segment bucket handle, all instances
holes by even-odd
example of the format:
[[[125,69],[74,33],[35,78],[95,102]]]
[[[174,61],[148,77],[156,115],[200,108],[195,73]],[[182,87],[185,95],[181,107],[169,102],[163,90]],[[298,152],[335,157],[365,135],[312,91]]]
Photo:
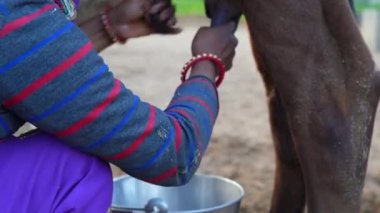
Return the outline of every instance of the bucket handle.
[[[151,198],[147,203],[144,208],[122,208],[112,207],[110,213],[132,213],[135,211],[143,212],[148,213],[168,213],[168,205],[163,199],[159,198]]]

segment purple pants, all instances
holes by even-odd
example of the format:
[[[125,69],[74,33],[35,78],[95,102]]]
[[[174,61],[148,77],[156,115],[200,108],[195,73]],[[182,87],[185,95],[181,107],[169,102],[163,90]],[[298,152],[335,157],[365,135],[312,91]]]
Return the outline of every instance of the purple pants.
[[[36,134],[20,138],[12,138],[4,140],[0,140],[0,212],[3,213],[46,213],[51,212],[106,213],[111,204],[112,192],[112,176],[110,168],[108,164],[92,156],[87,155],[68,147],[58,140],[50,136],[43,133],[36,133]]]

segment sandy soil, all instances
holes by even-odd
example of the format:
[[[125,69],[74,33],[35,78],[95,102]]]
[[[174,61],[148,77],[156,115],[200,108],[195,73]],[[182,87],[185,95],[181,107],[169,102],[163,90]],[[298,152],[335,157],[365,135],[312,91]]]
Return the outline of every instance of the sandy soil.
[[[218,121],[213,134],[212,140],[199,172],[224,176],[237,181],[245,188],[246,195],[242,203],[241,212],[257,213],[268,211],[272,190],[274,171],[274,155],[268,121],[268,114],[263,84],[257,71],[252,56],[247,32],[243,24],[236,33],[240,41],[233,70],[229,73],[224,84],[220,89],[220,95],[221,109]],[[180,21],[185,30],[178,36],[154,36],[129,41],[125,46],[116,45],[106,51],[102,54],[117,77],[121,79],[124,83],[144,100],[148,101],[162,108],[168,103],[174,90],[179,83],[179,73],[182,66],[190,57],[190,44],[195,31],[199,26],[207,24],[204,19],[187,18]],[[368,173],[363,198],[363,212],[380,212],[380,127],[380,118],[378,115],[375,130],[372,150],[371,152]],[[116,168],[113,175],[117,176],[121,174]]]

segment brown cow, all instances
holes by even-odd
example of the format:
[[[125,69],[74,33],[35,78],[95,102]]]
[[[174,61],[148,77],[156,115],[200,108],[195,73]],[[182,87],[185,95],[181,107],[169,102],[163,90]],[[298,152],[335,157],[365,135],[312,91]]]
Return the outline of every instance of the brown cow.
[[[365,177],[375,115],[379,99],[379,77],[375,70],[375,66],[369,51],[362,38],[347,0],[206,0],[207,11],[212,20],[213,25],[219,25],[235,19],[242,13],[246,16],[250,32],[254,54],[261,74],[265,83],[270,111],[270,118],[277,159],[274,194],[272,199],[271,212],[303,212],[306,204],[309,213],[323,213],[332,212],[343,213],[360,212],[360,199]]]

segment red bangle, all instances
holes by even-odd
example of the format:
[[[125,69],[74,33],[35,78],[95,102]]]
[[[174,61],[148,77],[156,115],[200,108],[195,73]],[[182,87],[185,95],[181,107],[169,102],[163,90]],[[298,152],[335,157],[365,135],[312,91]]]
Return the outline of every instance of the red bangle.
[[[101,14],[101,16],[102,22],[107,33],[114,43],[118,43],[125,44],[127,39],[121,38],[121,36],[117,35],[117,33],[112,29],[111,24],[108,18],[108,14],[111,9],[110,7],[106,7]]]
[[[217,67],[219,71],[219,74],[217,80],[215,81],[216,87],[219,87],[223,81],[224,79],[225,73],[226,71],[225,66],[222,61],[219,57],[213,54],[207,53],[203,54],[200,54],[191,58],[189,62],[186,63],[182,69],[181,76],[181,80],[182,82],[186,81],[186,78],[187,74],[191,67],[192,67],[199,62],[204,61],[210,61],[214,63]]]

